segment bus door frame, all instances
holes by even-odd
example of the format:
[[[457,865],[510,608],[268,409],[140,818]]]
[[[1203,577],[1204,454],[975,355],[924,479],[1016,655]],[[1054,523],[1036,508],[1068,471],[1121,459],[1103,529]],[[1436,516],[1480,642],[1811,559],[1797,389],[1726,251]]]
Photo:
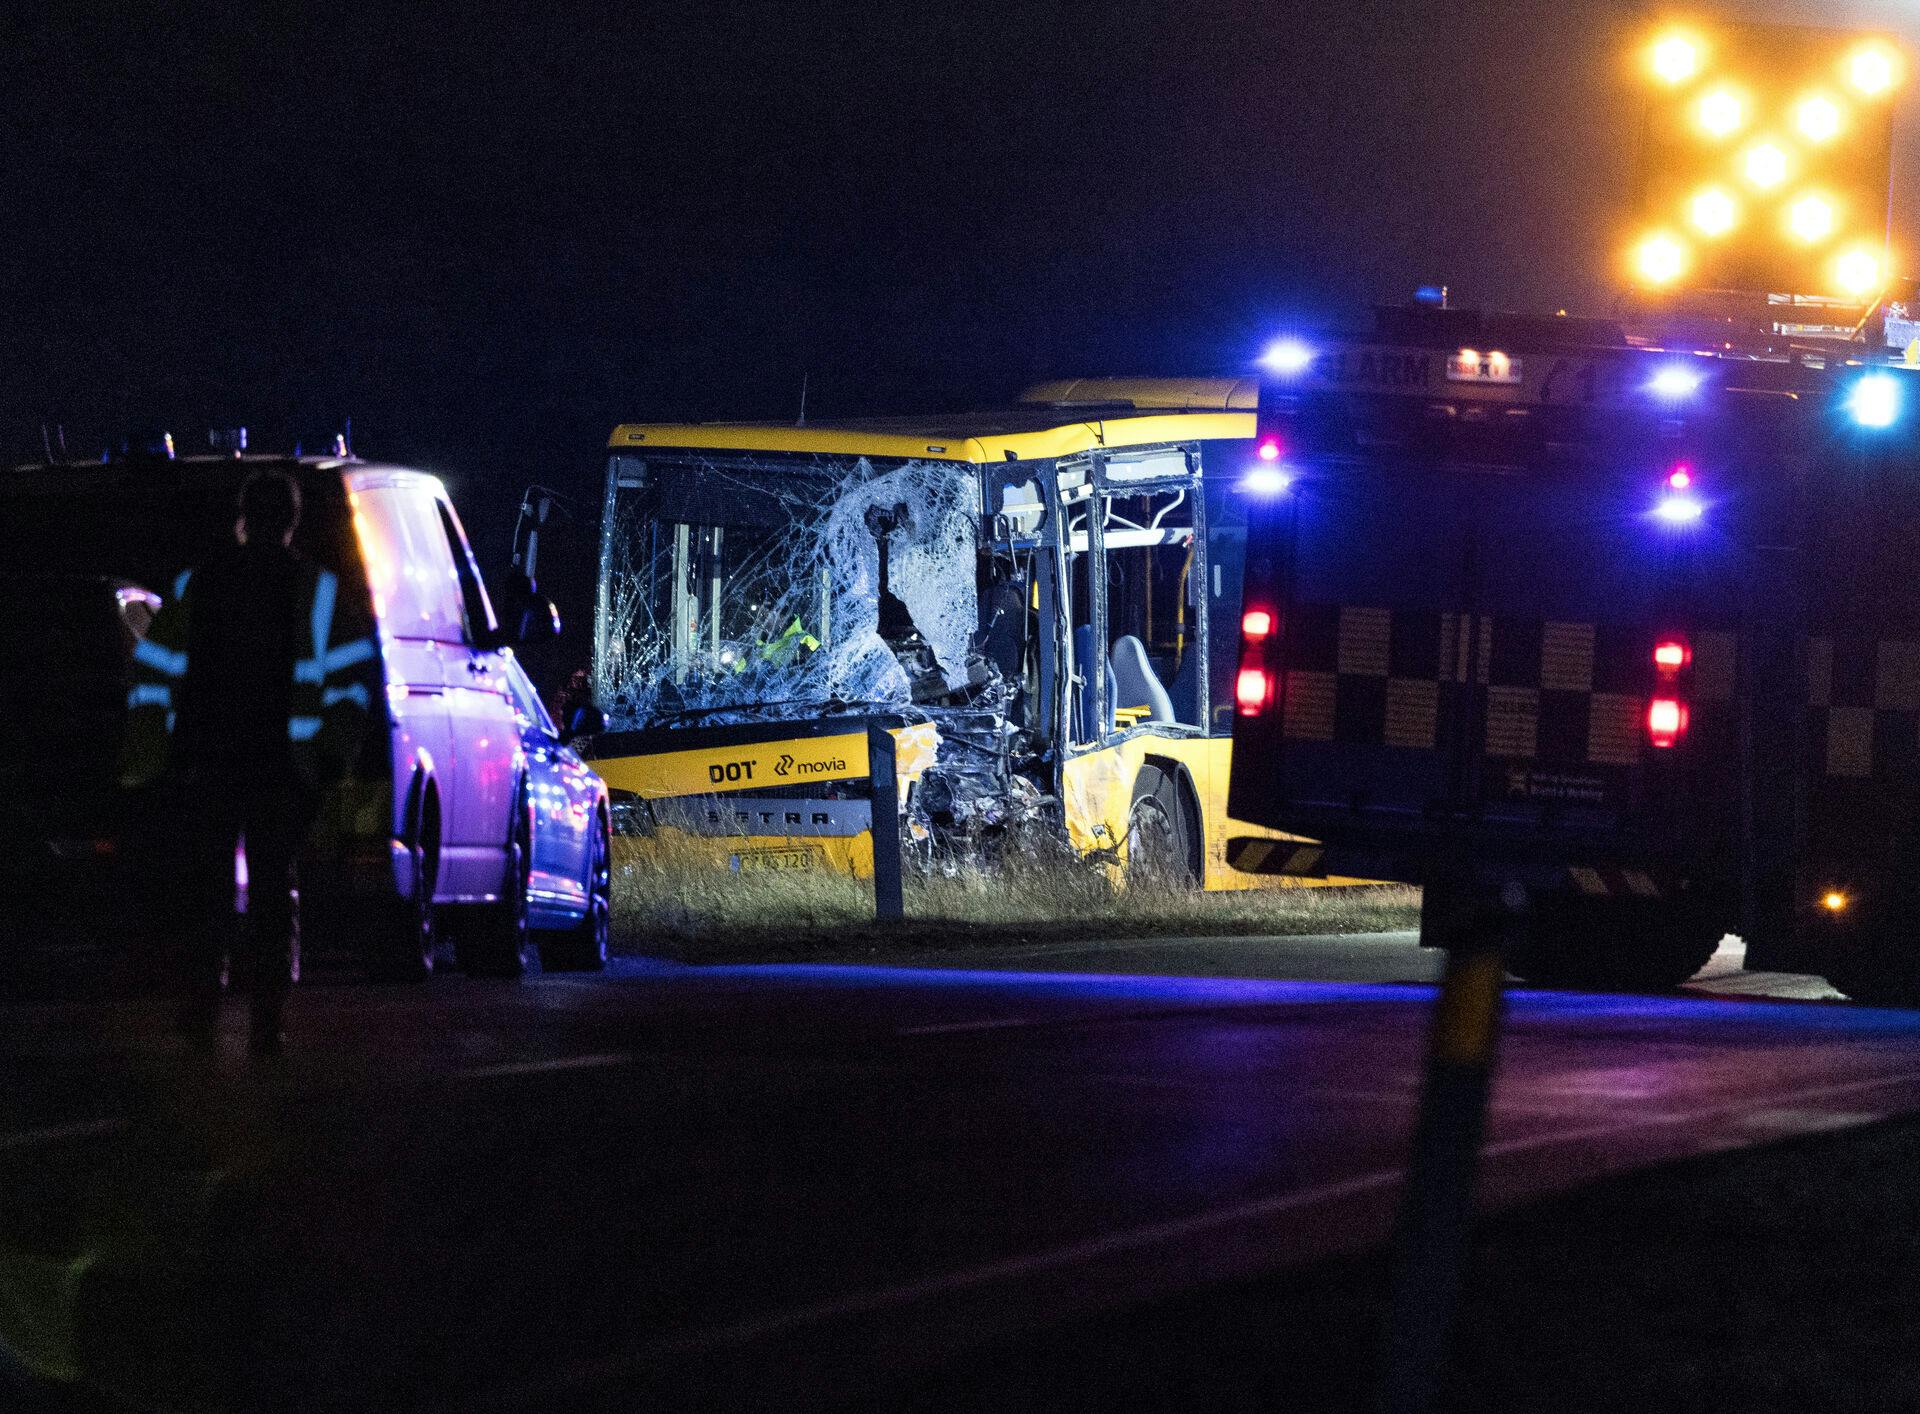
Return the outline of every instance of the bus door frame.
[[[1211,580],[1204,478],[1200,444],[1194,441],[1151,444],[1126,449],[1128,453],[1178,452],[1183,470],[1174,475],[1116,479],[1109,470],[1117,456],[1101,449],[1087,455],[1089,486],[1086,554],[1094,662],[1083,666],[1073,659],[1070,564],[1071,534],[1064,506],[1056,539],[1059,582],[1065,587],[1055,619],[1068,677],[1091,666],[1086,686],[1093,692],[1095,733],[1092,741],[1076,740],[1070,701],[1062,715],[1065,731],[1061,739],[1077,755],[1111,745],[1136,732],[1170,725],[1142,723],[1127,729],[1108,725],[1112,704],[1107,702],[1106,662],[1110,645],[1109,584],[1107,572],[1105,522],[1112,498],[1183,490],[1192,513],[1190,529],[1194,558],[1183,593],[1192,612],[1190,651],[1198,656],[1196,723],[1177,723],[1179,736],[1211,736],[1211,597],[1207,590]],[[1068,466],[1079,459],[1062,459]]]

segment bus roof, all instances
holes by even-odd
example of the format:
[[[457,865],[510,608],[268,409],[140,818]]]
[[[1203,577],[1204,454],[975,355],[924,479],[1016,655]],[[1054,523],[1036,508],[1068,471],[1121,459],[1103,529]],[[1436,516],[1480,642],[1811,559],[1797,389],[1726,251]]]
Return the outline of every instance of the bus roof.
[[[615,428],[608,445],[617,451],[649,448],[858,456],[980,463],[1010,459],[1029,460],[1067,456],[1096,449],[1203,440],[1245,440],[1256,433],[1251,394],[1229,400],[1230,389],[1223,385],[1209,411],[1190,411],[1184,403],[1156,404],[1119,396],[1124,385],[1156,383],[1161,380],[1111,380],[1081,380],[1041,386],[1032,392],[1065,390],[1070,397],[972,413],[835,420],[800,425],[781,423],[625,424]],[[1071,394],[1092,385],[1102,394],[1092,402]],[[1247,380],[1201,380],[1235,386]],[[1150,389],[1136,388],[1140,400],[1151,398]]]

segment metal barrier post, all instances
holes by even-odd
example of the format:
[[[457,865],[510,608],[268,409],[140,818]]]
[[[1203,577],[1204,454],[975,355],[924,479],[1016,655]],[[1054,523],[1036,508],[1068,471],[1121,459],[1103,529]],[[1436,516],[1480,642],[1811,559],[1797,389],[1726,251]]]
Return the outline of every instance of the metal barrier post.
[[[903,919],[904,910],[895,745],[891,731],[871,724],[867,728],[871,810],[870,833],[873,855],[873,871],[876,919],[886,922]]]
[[[1426,1414],[1439,1392],[1469,1254],[1479,1153],[1502,1018],[1504,994],[1503,936],[1512,919],[1481,910],[1461,925],[1451,944],[1431,1023],[1424,1086],[1405,1193],[1395,1233],[1382,1355],[1379,1408],[1386,1414]]]

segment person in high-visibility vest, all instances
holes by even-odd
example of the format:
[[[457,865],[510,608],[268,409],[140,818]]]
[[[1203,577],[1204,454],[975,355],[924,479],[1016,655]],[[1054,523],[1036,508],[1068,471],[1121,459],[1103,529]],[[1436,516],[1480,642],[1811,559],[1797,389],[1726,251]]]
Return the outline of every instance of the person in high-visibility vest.
[[[820,640],[808,630],[796,615],[778,637],[762,643],[759,649],[759,656],[765,663],[781,667],[789,666],[820,649]]]
[[[299,557],[290,546],[301,513],[298,484],[283,471],[261,470],[241,488],[234,544],[179,578],[135,653],[121,781],[131,789],[165,783],[164,798],[175,808],[183,908],[177,919],[188,993],[179,1026],[191,1042],[211,1046],[217,1035],[222,966],[234,908],[236,848],[244,838],[248,883],[248,925],[243,935],[253,954],[252,1047],[256,1054],[277,1054],[294,947],[294,867],[314,814],[319,789],[351,767],[380,683],[377,645],[355,596],[343,594],[338,576]]]

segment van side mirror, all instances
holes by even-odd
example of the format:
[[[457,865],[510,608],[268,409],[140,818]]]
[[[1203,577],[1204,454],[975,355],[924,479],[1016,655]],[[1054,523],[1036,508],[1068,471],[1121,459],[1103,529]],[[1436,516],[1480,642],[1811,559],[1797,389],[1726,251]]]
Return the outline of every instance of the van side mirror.
[[[595,735],[607,730],[608,720],[603,710],[592,704],[586,704],[575,709],[563,732],[562,742],[570,742],[581,737]]]

